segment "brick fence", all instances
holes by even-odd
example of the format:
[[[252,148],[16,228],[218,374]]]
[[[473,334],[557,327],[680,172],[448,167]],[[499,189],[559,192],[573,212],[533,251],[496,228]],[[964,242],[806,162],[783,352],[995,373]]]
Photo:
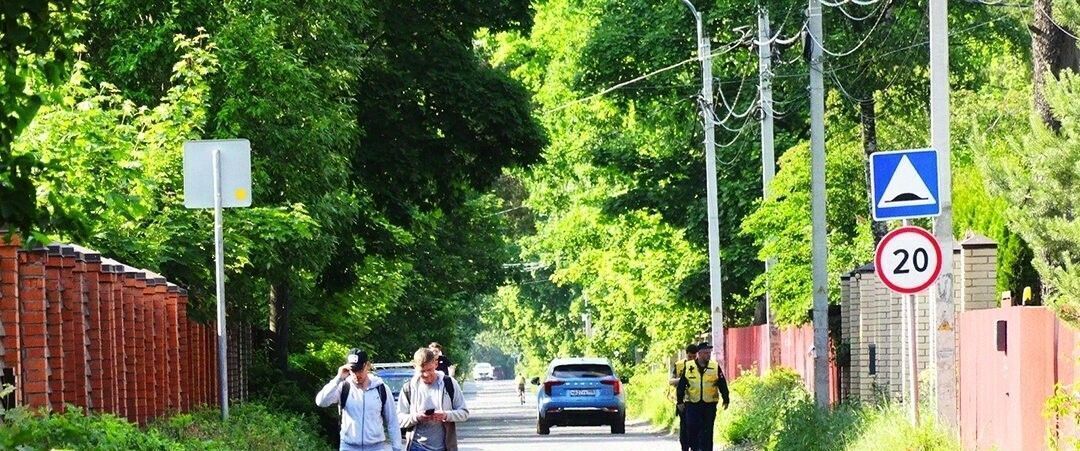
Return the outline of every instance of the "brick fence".
[[[904,370],[908,346],[906,309],[902,309],[901,296],[891,293],[877,278],[873,264],[869,264],[841,277],[841,337],[849,356],[841,367],[841,399],[872,402],[882,399],[902,400],[912,379]],[[957,313],[997,307],[996,280],[997,244],[979,235],[970,235],[956,243],[953,253]],[[916,349],[921,369],[929,368],[929,317],[927,291],[916,295],[917,336]]]
[[[0,230],[0,368],[3,382],[15,385],[16,391],[4,401],[5,406],[20,405],[61,411],[73,405],[90,412],[113,413],[139,424],[171,412],[186,411],[196,406],[218,404],[215,324],[202,324],[188,318],[188,291],[152,272],[127,266],[75,245],[53,245],[46,248],[24,249],[16,235],[6,240]],[[229,329],[230,395],[241,400],[246,394],[246,369],[250,356],[250,326]]]

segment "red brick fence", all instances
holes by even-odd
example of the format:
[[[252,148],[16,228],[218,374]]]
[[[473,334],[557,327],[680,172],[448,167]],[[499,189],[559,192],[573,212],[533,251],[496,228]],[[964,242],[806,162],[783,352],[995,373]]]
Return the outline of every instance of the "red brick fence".
[[[17,389],[4,403],[62,410],[68,403],[90,411],[113,413],[141,424],[170,412],[185,411],[199,405],[217,404],[216,331],[214,324],[201,324],[188,318],[188,295],[186,290],[149,271],[137,269],[100,256],[97,252],[71,245],[54,245],[47,248],[23,249],[16,236],[7,241],[0,234],[0,368],[3,380]],[[245,364],[251,347],[230,345],[230,393],[236,397],[245,396]],[[231,342],[250,343],[249,328],[241,341],[239,333],[229,333]]]

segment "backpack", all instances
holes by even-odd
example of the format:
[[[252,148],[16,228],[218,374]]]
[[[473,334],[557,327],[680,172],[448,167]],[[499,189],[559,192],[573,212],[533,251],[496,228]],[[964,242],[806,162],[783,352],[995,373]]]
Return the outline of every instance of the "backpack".
[[[445,393],[450,397],[452,406],[456,390],[453,383],[452,377],[445,374],[443,380]],[[412,382],[411,380],[403,386],[400,393],[409,401],[410,405],[412,404],[411,397],[411,390]],[[404,428],[400,428],[404,437],[406,433],[414,430],[415,426]],[[454,423],[444,423],[444,425],[448,424],[452,426]]]
[[[452,405],[455,395],[455,390],[453,382],[451,376],[445,375],[443,379],[446,394],[450,397]],[[412,382],[406,384],[402,388],[402,392],[411,405],[411,399],[410,395],[411,391],[410,386],[411,388]]]
[[[345,405],[347,401],[349,392],[351,388],[351,384],[346,381],[341,391],[338,405],[339,411],[339,415],[342,415]],[[382,403],[381,405],[384,406],[388,397],[385,384],[382,384],[377,387]]]

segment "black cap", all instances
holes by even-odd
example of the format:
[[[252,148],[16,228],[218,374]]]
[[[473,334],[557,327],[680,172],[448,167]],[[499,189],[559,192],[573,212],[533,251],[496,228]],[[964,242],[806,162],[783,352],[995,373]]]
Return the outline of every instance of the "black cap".
[[[707,342],[702,342],[697,345],[697,349],[698,351],[706,349],[712,349],[713,347],[712,345]]]
[[[353,370],[361,370],[368,361],[368,354],[359,348],[352,348],[347,355],[346,365],[348,366]]]
[[[698,348],[699,347],[695,344],[691,343],[692,344],[687,345],[684,351],[688,354],[693,354],[697,352]]]

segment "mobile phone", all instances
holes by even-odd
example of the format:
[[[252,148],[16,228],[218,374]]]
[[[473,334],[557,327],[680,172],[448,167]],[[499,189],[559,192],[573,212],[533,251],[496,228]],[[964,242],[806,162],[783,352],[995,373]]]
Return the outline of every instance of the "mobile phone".
[[[434,414],[435,413],[435,409],[428,409],[425,411],[425,415],[430,416]]]

